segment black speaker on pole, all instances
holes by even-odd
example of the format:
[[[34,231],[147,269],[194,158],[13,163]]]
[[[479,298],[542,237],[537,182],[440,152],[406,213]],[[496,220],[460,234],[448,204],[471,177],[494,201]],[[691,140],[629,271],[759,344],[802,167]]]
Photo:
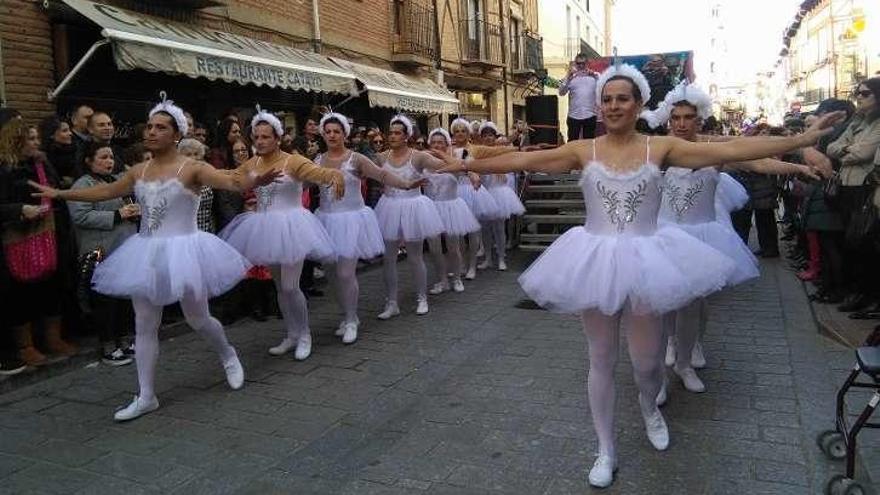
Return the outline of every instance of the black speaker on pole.
[[[526,96],[526,121],[532,129],[529,134],[529,143],[534,144],[544,143],[557,145],[559,128],[558,107],[558,97],[555,95]]]

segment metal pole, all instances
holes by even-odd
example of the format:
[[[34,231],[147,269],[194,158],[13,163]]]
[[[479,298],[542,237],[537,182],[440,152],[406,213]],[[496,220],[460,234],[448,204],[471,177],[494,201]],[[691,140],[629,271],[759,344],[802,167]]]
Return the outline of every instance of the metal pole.
[[[81,69],[85,64],[93,55],[96,50],[102,46],[110,43],[110,40],[105,38],[98,41],[93,44],[86,53],[77,63],[73,68],[64,78],[55,89],[49,90],[47,96],[49,101],[53,101],[68,84],[72,79]]]
[[[507,37],[507,31],[505,23],[505,7],[506,5],[504,0],[498,0],[500,13],[501,35],[501,39],[502,48],[501,52],[502,60],[503,96],[505,136],[509,134],[508,91],[508,68],[507,66],[509,45]]]
[[[314,52],[319,53],[322,51],[322,42],[320,26],[319,0],[312,0],[313,28],[313,36],[312,43]]]

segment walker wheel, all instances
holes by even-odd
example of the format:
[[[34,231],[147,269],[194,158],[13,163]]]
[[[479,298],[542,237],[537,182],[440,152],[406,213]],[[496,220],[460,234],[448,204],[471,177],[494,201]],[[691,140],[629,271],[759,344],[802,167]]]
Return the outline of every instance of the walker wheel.
[[[833,432],[830,434],[824,435],[821,441],[820,447],[823,453],[831,460],[840,460],[846,458],[846,445],[844,436],[838,432]]]
[[[825,490],[825,495],[864,495],[867,493],[861,484],[852,479],[848,478],[844,475],[838,474],[831,478],[826,485]]]
[[[816,438],[816,443],[819,448],[823,450],[823,443],[825,442],[826,438],[830,436],[839,433],[835,430],[826,430],[819,433]]]

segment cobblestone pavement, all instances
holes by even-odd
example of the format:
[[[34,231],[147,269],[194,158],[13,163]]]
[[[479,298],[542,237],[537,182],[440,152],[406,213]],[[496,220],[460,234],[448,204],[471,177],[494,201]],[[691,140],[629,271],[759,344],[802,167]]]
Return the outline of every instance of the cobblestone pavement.
[[[356,345],[344,347],[333,334],[338,313],[328,297],[312,302],[312,328],[318,336],[313,356],[305,362],[268,356],[266,349],[280,338],[280,321],[244,322],[228,328],[248,373],[243,391],[229,391],[214,354],[193,333],[163,341],[158,388],[162,409],[129,424],[114,424],[112,410],[128,402],[136,389],[134,366],[115,368],[93,365],[0,395],[0,493],[173,493],[480,494],[545,494],[592,493],[584,481],[595,443],[585,395],[585,344],[577,319],[514,307],[523,295],[516,284],[517,270],[528,260],[518,255],[509,272],[485,272],[462,293],[433,297],[430,316],[416,317],[412,297],[403,302],[404,316],[385,323],[372,318],[381,305],[380,270],[362,275],[362,335]],[[814,434],[832,425],[833,393],[851,362],[851,353],[818,337],[801,285],[777,262],[765,263],[763,278],[714,299],[705,344],[709,366],[702,374],[710,390],[700,395],[689,394],[673,379],[666,414],[673,440],[668,452],[653,452],[644,434],[629,366],[624,357],[619,367],[618,410],[620,468],[615,486],[601,493],[821,494],[826,479],[842,467],[824,460],[814,443]]]

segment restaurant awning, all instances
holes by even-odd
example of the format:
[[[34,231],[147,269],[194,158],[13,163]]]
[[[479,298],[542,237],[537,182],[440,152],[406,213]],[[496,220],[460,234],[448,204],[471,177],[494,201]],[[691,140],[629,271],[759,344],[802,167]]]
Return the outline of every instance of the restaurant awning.
[[[114,60],[118,68],[123,70],[140,69],[230,82],[308,91],[353,94],[357,92],[354,75],[341,69],[327,58],[315,53],[218,30],[176,22],[86,0],[62,0],[69,6],[101,27],[103,36],[112,43]],[[98,43],[50,95],[55,96],[99,44]]]
[[[364,86],[371,106],[387,107],[419,113],[459,113],[459,100],[451,93],[439,84],[429,79],[415,77],[335,58],[330,59],[345,71],[353,74]]]

